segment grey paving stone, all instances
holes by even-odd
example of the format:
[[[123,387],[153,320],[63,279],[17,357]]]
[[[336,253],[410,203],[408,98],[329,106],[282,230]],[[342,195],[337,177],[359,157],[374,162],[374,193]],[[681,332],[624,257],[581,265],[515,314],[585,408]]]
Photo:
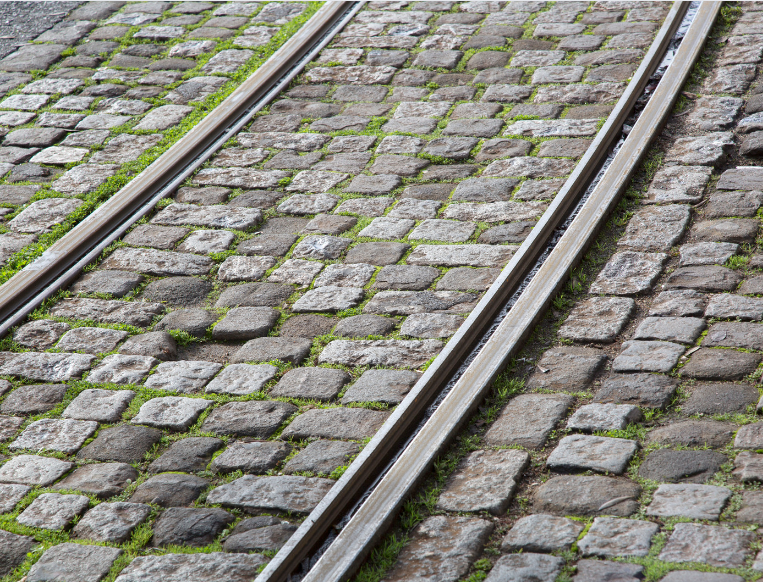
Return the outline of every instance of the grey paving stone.
[[[677,516],[687,517],[691,519],[705,519],[717,521],[724,507],[731,496],[731,491],[725,487],[717,487],[713,485],[679,484],[660,485],[655,492],[652,501],[647,509],[647,515],[652,515],[660,517]]]
[[[22,500],[31,489],[29,486],[18,484],[2,484],[0,487],[0,510],[3,513],[11,513],[18,502]],[[4,544],[0,544],[0,546],[5,547]]]
[[[500,548],[505,551],[542,552],[550,552],[569,549],[583,531],[584,527],[582,523],[569,519],[541,514],[535,514],[518,519],[512,528],[504,538]]]
[[[498,277],[501,270],[496,268],[492,269],[476,269],[464,267],[451,269],[438,281],[436,288],[439,291],[445,291],[449,290],[456,291],[486,291]],[[380,279],[377,274],[377,281]]]
[[[8,226],[15,231],[25,233],[39,234],[49,232],[55,225],[60,223],[81,205],[82,201],[76,199],[56,198],[47,198],[33,203],[8,222]]]
[[[58,343],[57,348],[63,351],[69,352],[80,351],[93,354],[109,352],[115,350],[118,344],[128,336],[128,332],[103,328],[83,327],[79,327],[66,332]]]
[[[680,263],[681,266],[714,265],[712,264],[723,265],[729,258],[737,253],[739,246],[734,243],[722,243],[702,242],[700,243],[682,245],[679,249],[681,258]]]
[[[146,380],[145,386],[159,390],[165,390],[183,393],[191,393],[202,389],[223,366],[214,362],[186,360],[174,362],[163,362],[156,368],[155,373]]]
[[[50,382],[61,382],[77,378],[90,368],[96,356],[82,354],[48,353],[24,352],[11,359],[0,368],[0,372],[4,375],[16,376],[34,380]]]
[[[222,440],[210,437],[187,437],[172,443],[167,451],[149,465],[148,471],[152,473],[173,472],[195,472],[205,470],[214,453],[225,445]]]
[[[214,323],[217,319],[217,315],[202,309],[178,309],[166,315],[154,328],[156,330],[166,331],[173,330],[180,330],[185,331],[191,335],[197,337],[203,337],[210,325]]]
[[[501,267],[506,264],[514,253],[514,249],[508,247],[477,244],[465,245],[427,245],[423,244],[416,247],[406,260],[407,264],[450,267],[470,266],[475,267]]]
[[[688,317],[699,316],[703,314],[709,298],[703,294],[693,290],[670,290],[659,293],[652,304],[648,313],[649,316],[676,317]]]
[[[562,438],[559,444],[552,452],[547,461],[547,465],[552,469],[561,470],[590,470],[621,474],[625,471],[630,460],[638,448],[638,443],[632,440],[582,435],[573,435]]]
[[[172,507],[161,513],[154,525],[154,532],[151,543],[154,547],[173,545],[180,545],[194,547],[202,547],[211,544],[224,528],[235,520],[235,516],[227,511],[219,509],[208,509]]]
[[[733,350],[723,350],[702,348],[693,354],[689,363],[682,368],[682,375],[699,379],[718,380],[738,380],[754,372],[761,360],[760,354],[741,352]]]
[[[718,414],[745,413],[748,407],[756,403],[759,397],[757,389],[747,384],[712,384],[700,383],[691,388],[689,400],[681,407],[681,411],[686,415],[701,414]]]
[[[45,418],[31,423],[24,430],[8,447],[13,450],[22,450],[26,449],[39,451],[44,450],[53,450],[71,454],[79,450],[83,443],[95,433],[98,427],[97,423],[93,421],[82,421],[78,420]]]
[[[148,224],[142,224],[133,229],[124,239],[126,243],[136,246],[143,246],[166,250],[174,248],[175,244],[189,233],[189,229],[174,227],[167,227]]]
[[[725,267],[713,265],[709,266],[681,267],[671,274],[666,284],[667,288],[692,288],[701,291],[728,291],[735,290],[742,279],[741,274]]]
[[[148,518],[151,509],[148,505],[121,502],[103,503],[96,506],[81,519],[72,531],[73,536],[82,539],[87,539],[104,542],[122,543],[128,540],[134,529]]]
[[[289,474],[299,472],[310,472],[316,475],[328,475],[338,467],[347,465],[350,458],[359,452],[359,447],[356,443],[339,441],[318,440],[312,442],[286,464],[282,472]]]
[[[760,443],[763,438],[763,424],[759,423],[755,423],[742,426],[737,433],[734,442],[734,447],[738,449],[749,449],[756,450],[760,448]]]
[[[0,531],[0,575],[6,576],[10,574],[27,559],[27,554],[31,552],[35,546],[35,542],[34,537],[18,535],[5,531]]]
[[[225,435],[244,437],[267,438],[273,434],[283,422],[298,410],[295,406],[288,403],[273,401],[246,401],[244,402],[230,402],[215,409],[207,416],[202,426],[202,431]]]
[[[335,264],[328,265],[315,282],[314,287],[317,288],[327,287],[340,288],[344,287],[351,288],[363,288],[369,283],[375,271],[375,266],[359,263],[350,265]],[[351,295],[347,295],[346,298],[351,298]]]
[[[633,337],[637,340],[660,340],[688,344],[692,344],[699,336],[705,328],[706,322],[700,318],[678,317],[647,317],[640,323]]]
[[[400,330],[401,335],[422,338],[444,338],[453,336],[464,321],[463,317],[459,315],[455,315],[439,313],[426,314],[422,313],[410,315],[403,324]]]
[[[88,381],[92,383],[137,384],[142,381],[151,369],[159,363],[159,360],[149,356],[137,356],[114,354],[103,359],[100,364],[93,369],[88,376]]]
[[[755,191],[750,192],[717,192],[711,195],[709,203],[705,213],[705,218],[715,218],[731,216],[755,216],[758,210],[763,203],[763,193]]]
[[[161,439],[162,433],[155,429],[125,425],[120,425],[115,427],[101,429],[95,439],[78,452],[77,459],[88,459],[100,461],[114,461],[126,463],[141,462],[146,454]]]
[[[613,361],[612,369],[616,372],[660,372],[665,373],[670,372],[677,363],[680,357],[685,352],[685,347],[675,343],[663,341],[650,341],[630,340],[622,344],[623,351]]]
[[[35,527],[52,530],[64,529],[75,517],[85,512],[88,507],[89,499],[82,495],[64,495],[53,493],[43,493],[32,502],[16,519],[21,524],[30,527]]]
[[[287,285],[276,284],[272,283],[247,283],[229,287],[221,293],[215,305],[216,308],[225,307],[271,307],[278,306],[285,302],[293,292],[293,288]]]
[[[114,563],[123,553],[122,549],[101,546],[70,543],[63,543],[58,545],[50,547],[31,568],[26,578],[30,582],[43,582],[56,577],[74,582],[98,582],[106,576]],[[83,565],[88,566],[83,572]]]
[[[596,403],[582,406],[571,416],[567,423],[567,428],[587,432],[617,430],[624,430],[628,424],[641,421],[642,416],[638,407],[628,404]]]
[[[243,509],[250,512],[269,511],[285,511],[303,514],[310,513],[333,485],[334,481],[326,479],[295,476],[258,477],[246,475],[230,483],[219,486],[208,494],[207,503]]]
[[[192,225],[213,228],[225,228],[241,230],[246,230],[258,225],[262,219],[262,215],[260,209],[222,206],[215,206],[199,207],[195,205],[173,203],[166,207],[152,219],[152,223],[173,226]]]
[[[276,376],[277,367],[266,364],[257,365],[241,364],[232,364],[224,368],[206,387],[205,392],[227,394],[238,396],[255,393],[261,391],[267,382]]]
[[[73,463],[52,458],[33,455],[22,455],[13,456],[0,469],[0,483],[15,483],[25,485],[35,485],[48,486],[65,474],[73,467]]]
[[[301,240],[292,253],[293,258],[328,260],[337,259],[349,245],[352,241],[351,239],[338,237],[315,235],[310,235]]]
[[[542,447],[551,432],[559,421],[565,414],[572,402],[572,397],[565,395],[525,394],[518,396],[511,401],[485,435],[485,443],[491,445],[520,445],[528,448],[535,449]]]
[[[495,515],[504,513],[516,488],[517,484],[529,462],[529,455],[525,452],[508,449],[497,451],[474,451],[465,457],[447,481],[437,504],[438,509],[449,511],[487,511]]]
[[[454,582],[467,574],[472,563],[476,560],[493,529],[493,523],[483,519],[466,517],[432,516],[428,518],[414,529],[410,542],[400,553],[397,563],[387,577],[388,582],[398,582],[409,579],[414,575],[427,579]]]
[[[652,430],[647,437],[647,442],[669,445],[683,445],[687,447],[722,447],[730,441],[736,427],[728,423],[705,420],[699,421],[693,420],[675,422]]]
[[[696,240],[700,241],[715,242],[713,241],[724,242],[740,243],[750,242],[755,239],[759,226],[758,221],[747,219],[728,219],[724,220],[719,220],[705,221],[697,223],[692,232]]]
[[[13,340],[22,345],[34,349],[43,350],[52,347],[61,336],[67,332],[70,328],[68,324],[51,320],[46,320],[34,320],[24,324],[17,329],[13,335]]]
[[[534,579],[545,582],[555,580],[564,566],[564,561],[559,557],[530,553],[503,555],[496,563],[486,578],[487,582],[521,582]]]
[[[668,562],[698,562],[724,568],[734,568],[743,564],[754,536],[751,532],[738,529],[730,529],[720,526],[711,526],[688,523],[677,523],[669,539],[659,555],[659,559]]]
[[[616,580],[619,582],[636,582],[644,578],[643,572],[645,567],[636,564],[617,562],[611,562],[599,560],[580,560],[577,564],[577,575],[573,578],[573,582],[607,582],[610,580]]]
[[[268,362],[274,360],[279,360],[297,365],[303,361],[308,355],[312,344],[310,340],[293,338],[289,339],[273,337],[251,339],[236,352],[231,359],[231,363],[260,362]]]
[[[234,168],[209,168],[199,171],[194,178],[194,183],[199,185],[218,186],[233,188],[275,188],[280,180],[290,176],[287,172],[275,170],[259,170],[248,168]],[[274,147],[265,137],[274,135],[271,133],[260,134],[260,143],[249,144],[244,138],[244,134],[239,134],[238,141],[245,146]],[[285,144],[296,148],[300,144]],[[297,134],[301,136],[309,136],[309,134]],[[301,139],[304,141],[310,137]]]
[[[25,420],[23,417],[0,415],[0,441],[8,440],[14,437]],[[10,383],[9,382],[6,389],[10,387]]]
[[[148,579],[161,579],[167,582],[181,582],[192,577],[203,582],[211,582],[215,580],[225,579],[231,582],[245,582],[255,577],[267,559],[260,554],[230,554],[214,552],[207,554],[203,553],[189,554],[169,554],[157,556],[145,556],[134,559],[118,576],[119,582],[136,582]]]
[[[714,132],[703,136],[680,138],[676,140],[674,144],[667,152],[666,161],[690,165],[716,165],[722,160],[733,145],[733,135],[729,132]]]
[[[285,522],[261,527],[253,528],[240,533],[234,533],[225,540],[223,547],[227,552],[240,553],[247,553],[251,551],[264,550],[277,551],[284,545],[297,529],[296,525]]]
[[[204,410],[213,404],[213,401],[196,398],[170,397],[153,398],[142,405],[138,413],[130,422],[137,424],[141,424],[158,428],[178,431],[187,430]]]
[[[367,313],[373,313],[389,315],[408,315],[416,313],[438,312],[467,313],[472,309],[476,298],[473,294],[448,291],[424,291],[420,292],[410,291],[380,291],[369,301],[363,309]]]
[[[139,355],[153,357],[159,360],[169,360],[177,358],[177,345],[174,339],[169,333],[162,331],[153,331],[148,333],[133,335],[119,347],[120,354],[135,355]]]
[[[612,375],[604,381],[600,390],[596,393],[594,401],[603,403],[630,404],[644,408],[656,408],[663,409],[669,404],[676,392],[677,381],[667,376],[652,374],[639,373],[623,375]]]
[[[154,504],[164,507],[174,507],[188,505],[194,502],[207,487],[209,483],[204,479],[195,476],[173,473],[164,473],[150,478],[141,484],[131,496],[130,501],[134,503]]]
[[[352,379],[344,370],[325,368],[307,367],[287,371],[279,381],[270,391],[270,395],[274,397],[283,397],[313,399],[321,401],[328,401],[336,398],[344,385]]]
[[[326,409],[311,409],[296,417],[282,432],[281,438],[286,439],[328,438],[360,440],[373,436],[374,434],[387,418],[389,413],[359,408],[328,408]]]
[[[383,402],[391,404],[400,403],[419,378],[419,374],[412,371],[380,370],[367,370],[347,391],[341,400],[343,404],[355,402]]]
[[[216,231],[198,230],[192,232],[185,241],[178,246],[178,251],[202,254],[207,254],[226,251],[235,239],[235,235],[227,231]]]
[[[732,347],[759,350],[763,344],[760,332],[761,328],[759,324],[743,322],[720,322],[712,325],[703,342],[703,346],[712,347]]]
[[[705,187],[709,180],[712,168],[701,166],[668,166],[656,173],[647,193],[647,200],[656,203],[695,203],[701,200]],[[680,212],[673,212],[677,221],[673,226],[674,231],[681,221]],[[685,219],[682,225],[685,229]],[[684,212],[688,211],[684,205]]]
[[[246,340],[267,335],[268,331],[276,324],[280,313],[270,307],[238,307],[230,310],[226,315],[213,329],[212,337],[220,341],[241,340]]]
[[[120,494],[133,482],[137,479],[138,473],[133,467],[125,463],[97,463],[83,465],[76,469],[55,485],[53,489],[76,490],[88,494],[94,495],[101,499],[105,499]]]
[[[578,546],[583,556],[617,557],[636,556],[643,557],[648,554],[651,544],[651,539],[659,530],[659,525],[648,521],[619,519],[615,518],[597,517],[584,537],[578,542]]]
[[[308,339],[312,339],[319,336],[328,334],[335,323],[335,319],[319,315],[299,315],[293,316],[286,320],[281,327],[279,334],[282,337],[300,337]]]
[[[337,324],[333,335],[348,337],[365,337],[371,335],[385,335],[391,331],[395,326],[397,322],[394,318],[390,318],[373,315],[359,315],[343,319]]]
[[[712,477],[716,472],[720,471],[722,465],[728,461],[726,456],[714,451],[704,450],[697,451],[693,450],[676,450],[662,449],[651,452],[644,460],[639,468],[639,475],[643,478],[661,482],[674,482],[678,481],[690,483],[703,483]]]
[[[184,253],[122,247],[117,249],[102,262],[101,266],[106,269],[133,271],[158,276],[173,276],[206,275],[214,264],[210,258]]]
[[[353,217],[341,216],[323,214],[319,214],[307,224],[303,230],[304,234],[329,234],[336,235],[351,229],[357,223],[357,219]]]
[[[76,294],[83,293],[106,293],[118,298],[123,297],[135,289],[138,285],[144,281],[144,277],[136,273],[114,270],[100,270],[84,274],[72,287],[71,291]]]
[[[291,447],[285,443],[269,442],[235,442],[230,444],[224,452],[213,460],[210,466],[210,470],[223,473],[227,473],[240,470],[246,473],[262,474],[273,468],[290,454]]]
[[[358,233],[360,236],[365,237],[385,239],[402,239],[413,227],[416,221],[409,219],[386,217],[375,217],[370,224]]]
[[[635,251],[667,251],[678,242],[688,225],[690,217],[690,206],[676,204],[663,206],[649,207],[639,211],[630,220],[623,237],[618,240],[617,246]]]
[[[638,509],[638,499],[641,494],[641,487],[630,480],[597,476],[562,476],[551,478],[537,489],[533,497],[534,511],[563,516],[568,515],[590,516],[601,515],[629,516]]]
[[[747,451],[742,451],[734,458],[734,469],[733,474],[743,483],[755,482],[761,480],[761,455]],[[757,500],[755,504],[757,505]]]
[[[318,363],[341,364],[351,366],[385,366],[403,368],[418,368],[436,355],[442,347],[442,342],[435,340],[361,340],[357,341],[333,340],[323,351],[319,356]]]
[[[67,385],[27,385],[18,387],[6,397],[0,406],[0,412],[7,414],[38,414],[46,412],[56,407],[63,399],[68,387]]]
[[[606,362],[606,355],[599,350],[579,347],[560,347],[547,350],[538,363],[539,370],[530,377],[527,383],[528,389],[541,389],[557,391],[581,391],[587,389],[596,374]]]
[[[735,119],[742,107],[744,103],[742,99],[731,97],[700,97],[696,102],[694,109],[687,118],[687,122],[702,131],[717,131],[730,129]]]
[[[726,574],[710,572],[704,572],[689,570],[676,570],[668,573],[661,581],[666,582],[741,582],[741,577],[733,574]]]
[[[623,251],[615,254],[608,262],[599,274],[591,287],[590,292],[597,294],[633,295],[649,291],[660,274],[667,257],[666,253],[644,253],[629,251]]]
[[[623,331],[635,309],[635,302],[629,298],[593,297],[576,304],[565,322],[559,329],[559,335],[564,338],[584,342],[611,342]]]

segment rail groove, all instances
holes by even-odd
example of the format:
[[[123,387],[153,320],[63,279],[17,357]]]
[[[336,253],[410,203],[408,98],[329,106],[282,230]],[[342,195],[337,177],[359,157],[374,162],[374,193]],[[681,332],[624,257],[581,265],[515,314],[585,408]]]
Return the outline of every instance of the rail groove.
[[[558,243],[509,311],[419,432],[414,431],[426,410],[480,341],[510,297],[515,294],[600,168],[621,133],[621,128],[663,57],[690,3],[676,2],[651,47],[607,121],[545,214],[460,329],[328,494],[258,577],[255,582],[279,582],[290,579],[303,564],[303,572],[296,575],[305,582],[337,582],[349,579],[396,514],[401,504],[458,428],[468,419],[498,374],[521,345],[577,263],[619,199],[650,144],[666,120],[720,10],[720,2],[703,2],[671,64],[617,155]],[[341,519],[349,520],[334,539],[325,538]],[[397,459],[392,457],[411,434],[416,434]],[[376,478],[377,482],[361,506],[358,500]],[[360,507],[352,516],[352,504]]]
[[[40,257],[0,287],[0,338],[45,300],[73,281],[84,266],[96,259],[105,248],[124,234],[131,226],[152,209],[160,199],[168,195],[250,121],[255,114],[287,86],[362,6],[363,2],[335,1],[325,3],[310,20],[250,77],[185,136],[69,233],[43,253]]]

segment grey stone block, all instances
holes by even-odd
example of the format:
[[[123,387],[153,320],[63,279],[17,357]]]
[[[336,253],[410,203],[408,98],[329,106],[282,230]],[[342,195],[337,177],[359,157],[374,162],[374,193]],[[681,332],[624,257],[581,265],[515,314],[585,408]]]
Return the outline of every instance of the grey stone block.
[[[247,475],[231,482],[220,486],[211,491],[207,498],[207,503],[243,509],[250,512],[267,511],[284,511],[305,514],[311,512],[333,485],[334,481],[326,479],[291,476],[258,477]]]
[[[242,402],[230,402],[215,409],[208,415],[202,426],[202,431],[231,436],[263,438],[267,438],[272,435],[283,422],[297,411],[297,407],[291,404],[277,401],[244,401]]]
[[[130,499],[131,503],[154,504],[164,507],[174,507],[192,504],[206,488],[209,483],[204,479],[195,476],[172,473],[167,473],[154,476],[141,484],[132,495]]]

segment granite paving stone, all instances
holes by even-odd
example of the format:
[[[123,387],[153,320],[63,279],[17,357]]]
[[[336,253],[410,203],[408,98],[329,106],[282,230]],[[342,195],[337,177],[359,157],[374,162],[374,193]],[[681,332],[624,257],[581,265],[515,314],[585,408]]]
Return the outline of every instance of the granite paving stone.
[[[582,516],[611,515],[626,517],[634,513],[638,507],[638,499],[641,494],[641,487],[633,481],[619,478],[596,476],[560,476],[551,478],[536,490],[533,496],[533,507],[535,511],[559,516],[574,515]]]
[[[180,431],[188,429],[205,409],[212,405],[212,401],[194,398],[176,397],[170,397],[152,398],[142,405],[138,413],[130,422],[137,424],[141,424],[164,429]]]
[[[703,483],[712,477],[716,472],[720,471],[722,465],[728,461],[727,457],[717,452],[708,450],[679,450],[661,449],[652,452],[645,458],[639,468],[639,475],[643,478],[661,482],[672,482]]]
[[[199,477],[175,473],[164,473],[152,477],[140,484],[129,499],[131,503],[154,504],[164,507],[175,507],[192,504],[208,486],[208,481]]]
[[[250,340],[236,352],[231,359],[231,363],[260,362],[266,362],[277,360],[299,364],[308,356],[312,342],[305,339],[293,339],[287,340],[280,338],[269,337]]]
[[[42,200],[35,201],[8,222],[8,226],[14,231],[25,233],[40,234],[50,232],[54,226],[60,223],[70,214],[82,205],[82,201],[77,199],[57,198],[47,198]]]
[[[414,571],[418,577],[451,582],[458,580],[466,575],[472,563],[480,555],[482,547],[493,530],[493,524],[488,520],[470,517],[453,517],[440,515],[427,518],[412,531],[410,543],[401,552],[395,566],[387,576],[389,582],[398,582],[409,580]]]
[[[211,437],[187,437],[172,443],[169,448],[157,459],[150,464],[148,469],[151,473],[174,472],[195,472],[204,470],[215,452],[224,446],[224,441]]]
[[[326,409],[311,409],[300,415],[291,422],[281,434],[282,439],[331,438],[361,440],[372,436],[387,418],[388,413],[358,408],[328,408]]]
[[[495,515],[503,513],[507,508],[522,473],[529,463],[529,455],[525,452],[508,449],[499,451],[474,451],[464,458],[446,483],[438,501],[437,508],[448,511],[487,511]]]
[[[176,362],[162,362],[156,369],[155,373],[146,380],[145,386],[160,390],[165,390],[183,393],[195,392],[203,388],[222,367],[222,365],[214,362],[185,360]]]
[[[587,432],[615,430],[623,430],[630,424],[638,422],[642,419],[642,415],[638,407],[628,404],[596,403],[582,406],[571,416],[567,423],[569,429]]]
[[[634,295],[649,291],[660,274],[668,256],[664,253],[645,253],[630,251],[623,251],[615,254],[607,263],[599,274],[591,287],[590,292],[598,294]]]
[[[668,562],[697,562],[724,568],[732,568],[741,566],[744,562],[754,535],[749,531],[738,529],[731,529],[720,526],[712,526],[688,523],[677,523],[673,532],[659,555],[659,559]]]
[[[285,511],[303,514],[310,513],[333,485],[334,481],[328,479],[297,476],[283,476],[261,477],[246,475],[229,483],[219,486],[210,492],[207,498],[207,503],[242,509],[249,511]]]
[[[77,523],[72,532],[73,536],[82,539],[88,539],[96,541],[116,543],[122,543],[128,540],[134,529],[148,518],[151,509],[148,505],[121,502],[99,504],[90,511]]]
[[[668,251],[680,238],[688,225],[690,217],[690,208],[685,205],[674,204],[674,205],[648,207],[634,214],[629,222],[623,237],[618,240],[617,246],[635,251]]]
[[[64,334],[71,328],[68,324],[51,320],[44,319],[42,320],[34,320],[20,326],[13,334],[13,339],[15,342],[32,349],[44,350],[53,346],[59,339]]]
[[[520,550],[524,552],[552,552],[558,550],[567,550],[578,538],[584,527],[580,522],[565,518],[542,514],[533,514],[518,519],[502,541],[501,549],[505,551],[513,551]]]
[[[10,574],[27,559],[27,554],[31,552],[35,546],[35,541],[33,537],[14,534],[3,530],[0,534],[0,575],[6,576]]]
[[[98,423],[93,421],[84,421],[68,419],[59,419],[45,418],[34,422],[27,426],[18,438],[9,445],[9,449],[22,450],[27,449],[40,451],[45,450],[52,450],[67,453],[73,453],[80,449],[84,442],[94,434],[98,427]]]
[[[0,468],[0,483],[14,483],[24,485],[35,485],[48,486],[68,472],[75,465],[70,462],[48,457],[21,454],[13,457]]]
[[[557,391],[583,391],[589,386],[597,372],[602,368],[607,359],[606,355],[600,350],[582,347],[558,347],[546,351],[538,363],[538,371],[531,376],[526,384],[529,389],[541,389]]]
[[[119,298],[123,297],[135,289],[138,285],[144,281],[144,277],[140,274],[123,271],[113,270],[104,270],[87,273],[77,280],[71,288],[72,293],[104,293]]]
[[[274,307],[284,303],[293,292],[293,288],[286,285],[275,284],[271,283],[247,283],[229,287],[221,293],[215,305],[216,308],[227,307]]]
[[[29,582],[44,582],[54,577],[79,582],[98,582],[106,576],[114,563],[122,555],[123,550],[116,548],[102,546],[71,543],[63,543],[47,549],[29,571],[26,578]],[[83,572],[83,564],[87,565],[86,571]]]
[[[210,470],[223,473],[228,473],[240,470],[246,473],[262,474],[273,468],[290,454],[291,447],[285,443],[269,442],[234,442],[229,445],[222,454],[215,457],[210,466]]]
[[[702,318],[679,317],[646,317],[639,325],[633,337],[637,340],[660,340],[688,344],[692,344],[698,338],[705,328],[706,323]]]
[[[20,524],[30,527],[37,527],[52,530],[64,529],[74,518],[85,512],[88,507],[89,501],[88,497],[81,495],[63,495],[55,493],[43,493],[32,502],[16,519]]]
[[[243,402],[230,402],[212,410],[205,420],[202,426],[202,431],[225,435],[267,438],[272,435],[285,420],[297,412],[297,408],[289,403],[273,401],[247,401]]]
[[[583,556],[617,557],[636,556],[643,557],[648,554],[652,538],[659,530],[659,525],[648,521],[619,519],[615,518],[597,517],[584,537],[578,542],[578,546]]]
[[[18,387],[13,391],[7,395],[0,406],[0,412],[7,414],[38,414],[50,411],[63,401],[68,385],[58,384],[56,385],[23,385]]]
[[[715,220],[703,221],[696,224],[692,230],[695,239],[699,241],[716,242],[725,242],[740,243],[751,242],[755,237],[760,226],[758,221],[749,219],[728,219],[726,220]]]
[[[622,344],[623,351],[614,360],[612,366],[613,371],[620,372],[657,372],[668,373],[677,364],[680,357],[685,352],[685,347],[675,343],[664,341],[652,341],[630,340]]]
[[[94,495],[101,499],[106,499],[120,494],[133,482],[138,478],[138,472],[131,466],[125,463],[97,463],[81,465],[54,486],[54,489],[65,490],[76,490],[88,494]]]
[[[92,383],[137,384],[141,382],[146,376],[150,370],[160,363],[157,359],[150,356],[113,354],[103,359],[100,364],[93,369],[88,375],[87,380]]]
[[[606,582],[609,580],[620,580],[623,582],[636,582],[644,578],[644,567],[637,564],[618,562],[612,562],[600,560],[580,560],[577,564],[577,570],[578,574],[573,578],[574,582]]]
[[[154,525],[154,533],[150,543],[155,547],[170,545],[181,545],[189,547],[201,547],[211,544],[224,528],[235,520],[235,516],[224,510],[218,509],[209,509],[173,507],[164,511],[158,518]]]
[[[240,553],[246,553],[252,551],[262,550],[277,551],[284,545],[297,529],[296,525],[285,522],[262,527],[250,529],[241,533],[237,533],[227,537],[223,545],[224,549],[229,552]]]
[[[315,367],[307,367],[287,371],[278,382],[270,391],[270,396],[277,397],[312,399],[323,401],[329,401],[337,397],[343,386],[352,379],[344,370]]]
[[[628,463],[638,448],[638,443],[632,440],[582,435],[571,435],[563,438],[548,458],[547,464],[550,468],[560,470],[592,470],[620,474],[624,473]]]
[[[667,376],[643,373],[622,375],[616,374],[612,375],[604,381],[601,388],[596,394],[594,400],[596,402],[622,404],[631,404],[644,408],[664,408],[669,404],[676,392],[677,381]]]
[[[679,249],[680,253],[680,266],[714,265],[723,265],[732,256],[736,255],[740,245],[729,243],[699,242],[699,243],[682,245]]]
[[[635,309],[635,301],[629,298],[605,297],[592,297],[576,305],[565,322],[559,330],[560,337],[581,342],[611,342],[623,331]]]
[[[145,556],[136,558],[121,572],[117,578],[119,582],[136,582],[149,579],[161,579],[167,582],[182,582],[192,577],[207,582],[224,579],[233,582],[246,582],[256,576],[267,560],[262,554],[230,554],[219,552],[184,554],[169,554],[154,556]]]
[[[158,430],[150,428],[125,425],[119,425],[114,427],[101,429],[95,439],[77,453],[77,459],[88,459],[100,461],[114,461],[126,463],[141,462],[145,455],[162,438],[162,433]]]
[[[538,580],[550,581],[556,579],[562,569],[564,562],[561,558],[541,554],[525,553],[502,556],[497,562],[486,579],[490,582],[511,582],[530,579],[534,578]]]
[[[25,352],[14,357],[0,367],[0,372],[4,375],[16,376],[33,380],[48,382],[61,382],[78,378],[89,369],[95,359],[95,356],[85,354],[47,353]]]
[[[647,515],[664,517],[669,516],[681,516],[695,519],[718,520],[721,512],[731,495],[731,491],[727,488],[707,485],[689,484],[663,484],[655,491],[652,502],[647,509]]]
[[[123,340],[128,337],[128,333],[124,331],[101,328],[89,327],[79,327],[67,331],[61,338],[56,347],[61,350],[67,352],[72,352],[79,351],[93,354],[110,352],[116,349],[117,345]]]
[[[360,449],[358,444],[350,442],[322,440],[312,442],[295,456],[290,459],[283,469],[283,473],[290,474],[300,472],[309,472],[315,475],[328,475],[337,468],[348,464],[349,458],[355,456]]]

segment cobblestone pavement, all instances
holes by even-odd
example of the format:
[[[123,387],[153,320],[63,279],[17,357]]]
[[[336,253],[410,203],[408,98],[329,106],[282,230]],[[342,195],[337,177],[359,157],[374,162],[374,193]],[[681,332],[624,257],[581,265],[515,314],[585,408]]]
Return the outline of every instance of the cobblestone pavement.
[[[38,29],[33,43],[24,44],[0,60],[0,217],[0,266],[0,281],[4,281],[36,257],[174,143],[278,47],[320,6],[316,3],[263,3],[91,2],[71,11],[77,3],[54,3],[57,11],[47,18],[34,18],[44,3],[35,3],[32,10],[23,2],[12,22],[29,17]],[[23,40],[30,32],[17,22],[6,32]],[[71,10],[66,19],[40,35],[40,26],[49,27]]]
[[[763,522],[763,424],[758,415],[761,405],[760,368],[763,345],[763,259],[759,247],[760,210],[763,203],[763,112],[763,87],[756,75],[763,53],[763,3],[743,2],[740,6],[726,5],[701,64],[664,132],[647,168],[642,197],[618,218],[625,228],[611,227],[598,244],[615,248],[597,267],[597,250],[568,290],[583,287],[567,313],[561,296],[535,337],[552,336],[525,373],[520,359],[515,374],[503,378],[503,391],[516,389],[524,371],[526,382],[514,397],[498,393],[460,438],[459,445],[438,463],[438,473],[406,513],[406,520],[421,519],[384,580],[486,581],[491,582],[572,580],[578,582],[661,580],[668,582],[733,582],[760,578],[763,567],[759,527]],[[611,2],[610,11],[627,10],[629,16],[643,9],[643,3]],[[368,566],[361,580],[381,579]],[[371,563],[383,570],[379,556]]]
[[[5,2],[0,4],[0,59],[15,50],[18,46],[26,43],[61,21],[69,12],[77,7],[82,2],[32,2],[27,1],[23,2]]]
[[[0,564],[17,579],[44,580],[55,567],[72,580],[248,580],[296,529],[456,330],[544,211],[624,89],[667,12],[668,3],[370,2],[292,86],[157,211],[111,248],[70,289],[39,310],[4,343],[0,352],[2,453],[8,458],[1,468]],[[44,127],[6,135],[7,151],[36,146],[30,172],[48,172],[51,190],[3,186],[26,202],[47,193],[8,220],[4,244],[26,244],[55,225],[118,166],[159,142],[157,133],[179,122],[191,97],[204,94],[215,75],[185,81],[159,101],[141,83],[173,71],[136,72],[157,49],[121,49],[71,101],[87,99],[90,110],[65,127]],[[183,33],[194,13],[157,18],[171,3],[130,4],[97,17],[116,24],[94,29],[109,31],[150,18],[140,32],[149,36],[135,47],[160,47],[154,25]],[[225,4],[213,24],[246,27],[251,20],[225,11],[257,13],[253,20],[277,24],[302,11],[302,4]],[[148,111],[128,134],[119,133],[92,154],[81,147],[106,118],[137,116],[137,107]],[[476,466],[500,468],[503,483],[528,463],[524,451],[488,451],[475,458]],[[486,520],[461,517],[472,551],[463,553],[459,535],[452,538],[466,570],[488,532]],[[172,64],[210,48],[192,40],[194,30],[167,54]],[[49,163],[76,148],[88,161],[57,176]],[[7,98],[46,104],[51,73],[34,88]],[[446,510],[473,511],[452,494]],[[60,65],[83,64],[91,55],[74,54]],[[494,498],[490,508],[503,512],[509,500]],[[555,407],[562,412],[570,405],[563,397]]]

